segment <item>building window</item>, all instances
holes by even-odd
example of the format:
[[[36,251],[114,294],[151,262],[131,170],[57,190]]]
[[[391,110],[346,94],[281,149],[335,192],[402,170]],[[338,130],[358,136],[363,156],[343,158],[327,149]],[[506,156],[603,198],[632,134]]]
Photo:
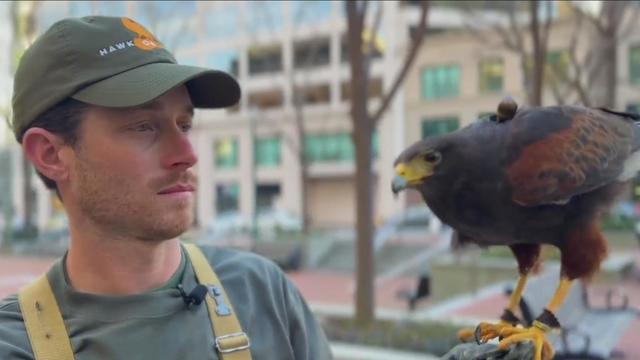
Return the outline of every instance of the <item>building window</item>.
[[[312,163],[328,163],[326,162],[340,163],[353,162],[355,153],[354,145],[349,133],[341,133],[339,134],[317,134],[305,136],[305,153],[307,160]],[[377,158],[379,151],[379,144],[377,132],[375,130],[372,134],[372,158]]]
[[[551,84],[566,80],[568,78],[570,61],[570,56],[568,50],[556,50],[547,52],[544,73],[545,84]],[[532,75],[533,67],[533,58],[529,55],[526,60],[526,68],[528,73]],[[527,82],[531,82],[530,76],[526,77]]]
[[[539,1],[538,4],[538,16],[541,21],[545,21],[549,18],[553,19],[557,18],[558,14],[558,4],[553,1]]]
[[[504,78],[504,65],[502,59],[498,58],[494,58],[490,59],[485,59],[480,61],[479,66],[479,91],[482,93],[490,93],[502,91]]]
[[[421,82],[422,88],[422,99],[427,100],[435,100],[456,97],[459,95],[460,72],[460,65],[444,65],[442,66],[430,67],[423,69]]]
[[[306,68],[324,66],[329,65],[330,61],[330,45],[329,38],[319,38],[321,39],[316,39],[294,42],[294,68]]]
[[[546,62],[545,75],[546,76],[556,80],[562,80],[568,78],[570,59],[568,50],[560,50],[558,51],[552,51],[547,54]]]
[[[270,138],[260,138],[256,139],[255,146],[255,162],[257,166],[262,167],[272,167],[279,166],[281,162],[281,145],[280,138],[276,137],[272,137]]]
[[[215,166],[222,169],[229,168],[234,168],[238,166],[238,143],[237,139],[233,138],[227,138],[215,141]]]
[[[422,121],[422,138],[425,138],[437,136],[452,132],[459,128],[459,121],[457,117],[438,117],[434,118],[427,118]]]
[[[278,89],[273,89],[267,90],[253,92],[248,95],[248,104],[250,108],[261,109],[265,109],[281,107],[283,104],[283,99],[284,99],[282,91]]]
[[[330,102],[330,86],[327,84],[323,85],[309,86],[300,90],[301,95],[303,96],[303,103],[312,105],[313,104],[325,104]]]
[[[217,214],[220,214],[236,212],[239,210],[239,187],[237,183],[231,183],[227,184],[220,184],[216,185],[216,210]]]
[[[207,66],[214,69],[224,71],[232,74],[238,77],[239,71],[239,51],[229,50],[231,51],[221,51],[211,54],[207,58]]]
[[[281,190],[279,184],[258,184],[256,187],[256,205],[258,212],[261,212],[274,209],[276,206],[276,202],[280,196]]]
[[[353,161],[354,155],[354,150],[352,141],[349,134],[345,133],[339,134],[321,134],[307,135],[305,139],[305,151],[307,160],[312,163],[325,162],[349,162]]]
[[[282,54],[280,46],[272,46],[268,47],[254,47],[249,49],[249,74],[253,75],[265,73],[278,72],[282,70]]]
[[[640,84],[640,45],[636,45],[629,48],[629,79],[630,83],[638,85]]]

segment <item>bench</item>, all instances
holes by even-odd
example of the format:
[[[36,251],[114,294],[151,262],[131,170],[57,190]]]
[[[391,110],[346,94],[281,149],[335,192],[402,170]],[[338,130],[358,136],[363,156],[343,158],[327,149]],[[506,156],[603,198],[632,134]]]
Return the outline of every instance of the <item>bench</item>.
[[[406,300],[408,304],[409,311],[413,311],[415,308],[418,301],[422,299],[425,299],[430,296],[431,292],[431,278],[429,274],[420,275],[416,284],[416,288],[411,290],[406,290],[408,289],[398,291],[396,295],[398,297]]]
[[[600,309],[593,308],[589,305],[586,288],[582,280],[576,280],[572,285],[565,301],[562,306],[556,314],[562,328],[559,334],[553,332],[547,335],[556,352],[554,359],[609,359],[613,356],[615,347],[632,321],[638,317],[638,313],[631,309],[627,308],[627,301],[625,297],[618,306],[613,304],[613,293],[609,292],[607,307]],[[520,303],[520,307],[525,324],[529,327],[553,296],[559,281],[558,271],[549,271],[541,275],[530,279]]]

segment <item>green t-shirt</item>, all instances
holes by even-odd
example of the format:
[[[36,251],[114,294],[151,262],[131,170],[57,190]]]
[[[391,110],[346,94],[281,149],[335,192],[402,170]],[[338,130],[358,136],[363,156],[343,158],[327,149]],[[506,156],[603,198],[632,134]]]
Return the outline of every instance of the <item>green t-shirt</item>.
[[[47,274],[63,315],[76,360],[111,359],[146,360],[151,359],[218,359],[214,344],[214,337],[205,303],[187,310],[178,289],[164,287],[144,294],[113,297],[80,293],[71,288],[65,278],[62,259],[54,264]],[[243,329],[250,338],[252,359],[294,360],[315,359],[323,360],[332,358],[325,335],[297,290],[276,265],[265,259],[250,253],[220,248],[201,247],[223,285]],[[0,301],[0,360],[34,359],[23,321],[16,295]],[[184,268],[182,282],[187,293],[197,285],[192,266],[183,256]]]

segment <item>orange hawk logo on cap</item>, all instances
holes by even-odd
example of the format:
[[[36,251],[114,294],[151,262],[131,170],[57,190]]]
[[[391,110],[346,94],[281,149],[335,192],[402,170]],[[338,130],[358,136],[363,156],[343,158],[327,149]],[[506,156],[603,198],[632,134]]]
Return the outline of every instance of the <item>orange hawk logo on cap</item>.
[[[135,33],[136,33],[137,37],[133,39],[134,44],[137,48],[148,51],[160,48],[162,48],[161,43],[156,39],[154,35],[137,22],[128,18],[122,18],[122,22],[125,28]]]

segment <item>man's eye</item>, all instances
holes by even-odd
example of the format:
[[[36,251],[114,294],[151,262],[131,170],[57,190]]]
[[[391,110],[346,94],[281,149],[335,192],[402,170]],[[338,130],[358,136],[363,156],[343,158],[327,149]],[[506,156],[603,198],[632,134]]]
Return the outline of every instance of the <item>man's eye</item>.
[[[180,127],[181,128],[183,132],[189,132],[192,128],[192,124],[190,123],[183,123],[185,124],[181,124]]]
[[[153,131],[154,129],[150,124],[146,123],[141,123],[143,124],[138,124],[132,127],[131,130],[139,132]]]

